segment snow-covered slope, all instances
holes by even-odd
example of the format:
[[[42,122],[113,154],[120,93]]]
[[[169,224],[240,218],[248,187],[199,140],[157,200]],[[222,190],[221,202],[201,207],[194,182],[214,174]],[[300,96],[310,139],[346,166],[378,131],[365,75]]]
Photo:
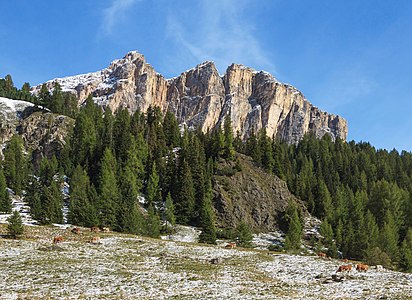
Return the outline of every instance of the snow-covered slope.
[[[26,101],[9,99],[9,98],[0,97],[0,121],[4,122],[5,121],[15,121],[21,119],[22,117],[23,112],[29,107],[35,106],[34,105],[34,104]]]

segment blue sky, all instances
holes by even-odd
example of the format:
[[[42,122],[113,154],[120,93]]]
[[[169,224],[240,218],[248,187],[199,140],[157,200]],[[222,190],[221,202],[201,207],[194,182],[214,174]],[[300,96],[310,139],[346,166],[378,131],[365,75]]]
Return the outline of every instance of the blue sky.
[[[68,1],[20,0],[19,1],[0,1],[0,77],[11,74],[16,85],[20,86],[27,81],[34,85],[54,78],[96,71],[105,67],[114,59],[123,57],[129,50],[136,50],[144,54],[148,62],[167,78],[175,76],[205,60],[213,60],[222,74],[231,62],[241,63],[258,70],[263,69],[275,75],[280,81],[291,83],[304,93],[310,102],[326,111],[343,116],[349,123],[349,140],[367,141],[378,148],[405,150],[412,151],[412,74],[412,0],[389,1],[271,0],[72,0]]]

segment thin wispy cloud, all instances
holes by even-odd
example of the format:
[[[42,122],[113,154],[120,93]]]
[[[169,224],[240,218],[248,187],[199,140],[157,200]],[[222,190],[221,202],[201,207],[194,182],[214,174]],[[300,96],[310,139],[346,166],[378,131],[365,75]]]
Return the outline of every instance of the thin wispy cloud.
[[[113,0],[110,6],[104,9],[102,14],[102,18],[99,35],[102,36],[107,36],[112,34],[117,24],[123,21],[127,17],[127,13],[132,6],[136,4],[139,0]]]
[[[274,65],[267,56],[255,34],[253,25],[249,23],[244,17],[243,13],[247,7],[248,1],[231,0],[215,1],[207,1],[205,0],[200,2],[200,6],[195,16],[186,17],[183,15],[169,14],[167,22],[167,39],[172,40],[176,47],[186,51],[178,51],[183,59],[187,59],[187,52],[198,62],[206,60],[213,60],[221,72],[233,62],[240,63],[267,69],[273,72],[275,68]]]

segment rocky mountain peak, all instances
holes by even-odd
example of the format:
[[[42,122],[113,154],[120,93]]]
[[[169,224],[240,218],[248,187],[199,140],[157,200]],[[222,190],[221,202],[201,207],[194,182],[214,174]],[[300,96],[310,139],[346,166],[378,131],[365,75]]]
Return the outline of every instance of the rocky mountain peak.
[[[342,139],[346,139],[348,129],[346,121],[342,118],[322,111],[310,104],[302,93],[293,86],[282,83],[269,73],[264,71],[256,71],[246,66],[234,63],[229,66],[222,77],[213,62],[206,61],[172,79],[167,80],[161,75],[157,73],[151,65],[147,63],[143,55],[135,51],[131,51],[121,59],[113,61],[108,68],[97,72],[55,79],[45,83],[51,90],[54,81],[60,82],[64,91],[75,93],[81,104],[91,94],[96,102],[104,107],[110,107],[113,112],[125,106],[131,113],[137,110],[146,111],[149,106],[159,106],[164,113],[169,110],[175,113],[179,122],[184,123],[190,127],[199,127],[205,131],[223,123],[223,119],[227,114],[231,117],[233,129],[245,139],[252,131],[256,132],[265,127],[268,135],[284,139],[290,143],[296,143],[308,132],[313,132],[319,137],[328,134],[334,139],[338,137]],[[40,90],[41,84],[33,89],[34,94]]]

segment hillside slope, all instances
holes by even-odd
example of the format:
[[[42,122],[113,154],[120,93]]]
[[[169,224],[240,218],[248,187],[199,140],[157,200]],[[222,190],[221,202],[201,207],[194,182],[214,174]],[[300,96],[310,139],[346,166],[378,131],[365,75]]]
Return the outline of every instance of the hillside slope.
[[[247,223],[250,227],[256,231],[273,231],[279,228],[281,218],[290,200],[297,203],[305,217],[309,215],[303,203],[293,195],[289,191],[286,183],[274,175],[269,174],[255,164],[250,157],[240,154],[236,154],[236,158],[237,162],[227,162],[222,159],[219,163],[214,184],[214,204],[217,211],[218,222],[221,227],[232,227],[237,225],[242,221]]]
[[[331,279],[342,262],[336,260],[328,260],[312,256],[296,256],[244,249],[225,249],[221,246],[213,246],[157,240],[136,236],[114,233],[100,234],[100,244],[89,244],[90,237],[97,235],[83,228],[80,235],[73,235],[68,229],[35,226],[27,228],[22,240],[0,239],[0,299],[197,299],[366,299],[412,299],[412,275],[386,270],[371,269],[367,272],[352,271],[338,277],[343,279],[338,282]],[[51,239],[59,233],[65,238],[63,243],[52,246]],[[0,224],[0,234],[5,232],[4,226]],[[218,264],[211,264],[212,259],[217,260]]]

